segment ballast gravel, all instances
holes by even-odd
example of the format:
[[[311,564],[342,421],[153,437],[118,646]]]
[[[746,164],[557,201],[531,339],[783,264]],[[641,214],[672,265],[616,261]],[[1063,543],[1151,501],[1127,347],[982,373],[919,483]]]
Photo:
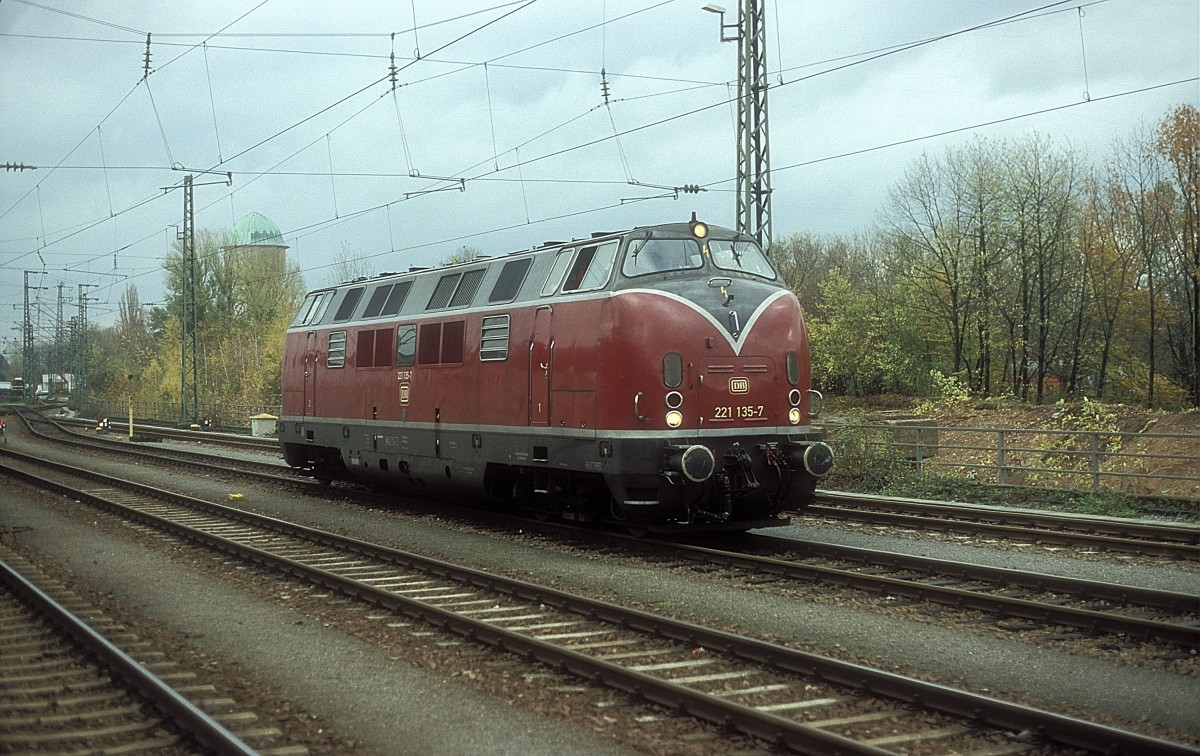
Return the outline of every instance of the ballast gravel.
[[[626,603],[639,604],[715,626],[770,637],[800,648],[1066,712],[1087,713],[1136,729],[1197,741],[1200,721],[1193,702],[1200,699],[1200,681],[1193,675],[1150,669],[1028,644],[1019,639],[992,638],[941,627],[917,613],[908,619],[882,615],[853,601],[813,604],[740,588],[630,560],[607,560],[595,553],[577,552],[537,539],[498,538],[452,521],[411,517],[395,511],[281,495],[235,483],[189,478],[185,485],[198,496],[219,502],[235,491],[243,495],[238,506],[408,549]],[[1070,559],[1070,554],[1031,549],[1025,554],[980,545],[901,538],[800,524],[791,532],[800,537],[868,545],[884,540],[892,550],[951,558],[962,558],[1030,569],[1029,555],[1083,578],[1105,569],[1113,582],[1148,583],[1173,590],[1195,590],[1194,571],[1113,561],[1109,566]],[[69,567],[85,566],[86,545],[52,546],[61,539],[39,523],[21,537],[61,556]],[[437,703],[435,678],[409,678],[414,691],[422,684],[433,686],[398,701],[420,704],[422,712]],[[120,588],[147,608],[162,601],[163,584],[148,579],[146,589]],[[287,653],[281,645],[282,671],[322,659],[320,653]],[[182,482],[175,473],[144,469],[137,476],[175,488]],[[230,633],[203,634],[205,644],[225,636],[235,655],[239,627],[234,619]],[[253,597],[245,598],[246,620],[282,609],[258,606]],[[110,579],[122,580],[128,573],[115,555],[109,562]],[[339,707],[358,710],[335,696],[323,704],[339,712],[330,721],[343,722]],[[178,610],[182,624],[200,621],[208,612]],[[98,466],[111,466],[111,474],[129,473],[120,463],[96,460]],[[429,741],[435,752],[454,752],[445,741]],[[511,742],[504,735],[487,746],[492,753]],[[208,605],[229,603],[217,590],[207,599]],[[404,707],[389,707],[390,716],[404,716]],[[0,525],[12,526],[6,505]],[[589,744],[566,751],[595,752]]]
[[[624,754],[633,752],[616,741],[527,712],[461,681],[418,667],[300,612],[280,606],[213,575],[197,571],[181,561],[166,559],[131,539],[114,536],[80,519],[66,516],[19,490],[9,489],[0,508],[0,527],[86,584],[104,588],[115,599],[151,619],[176,636],[293,702],[335,731],[335,748],[382,754],[542,754],[552,756],[568,753]]]

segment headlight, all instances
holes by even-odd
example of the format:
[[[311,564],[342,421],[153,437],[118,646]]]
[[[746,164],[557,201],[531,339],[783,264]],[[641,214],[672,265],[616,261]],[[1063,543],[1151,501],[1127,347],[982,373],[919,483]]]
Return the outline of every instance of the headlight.
[[[676,410],[672,410],[666,414],[666,424],[671,428],[677,428],[681,426],[683,421],[683,417],[682,413]]]
[[[799,408],[794,407],[789,410],[789,422],[793,425],[799,425],[801,418],[801,413]]]

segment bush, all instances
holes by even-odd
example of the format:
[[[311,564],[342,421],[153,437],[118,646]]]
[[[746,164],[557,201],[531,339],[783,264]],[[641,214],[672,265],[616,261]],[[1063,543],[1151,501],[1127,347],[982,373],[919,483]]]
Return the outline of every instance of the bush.
[[[935,369],[930,371],[931,387],[930,397],[915,406],[913,411],[919,416],[928,416],[935,417],[943,413],[950,413],[965,408],[971,399],[971,393],[969,387],[960,380],[952,375],[946,375]]]
[[[912,467],[902,454],[901,449],[892,442],[890,428],[869,427],[864,410],[852,410],[847,415],[843,423],[835,426],[828,426],[826,440],[834,448],[836,463],[834,471],[840,482],[848,480],[862,486],[877,487],[914,474]]]

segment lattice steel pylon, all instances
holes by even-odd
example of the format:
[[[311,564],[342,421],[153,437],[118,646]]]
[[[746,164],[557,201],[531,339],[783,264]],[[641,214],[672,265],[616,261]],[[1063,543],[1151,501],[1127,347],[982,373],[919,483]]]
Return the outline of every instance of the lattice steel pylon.
[[[64,365],[65,361],[64,350],[65,325],[64,318],[64,293],[65,283],[61,282],[58,285],[58,295],[55,327],[54,346],[52,352],[53,359],[50,373],[58,373],[61,379],[65,379],[64,373],[68,372]]]
[[[85,413],[88,399],[89,381],[88,365],[89,361],[89,348],[88,302],[96,300],[87,296],[87,289],[97,286],[97,284],[78,284],[78,292],[77,339],[76,343],[77,349],[76,369],[77,392],[76,401],[78,409]]]
[[[193,176],[188,173],[183,182],[184,208],[182,229],[180,233],[182,252],[182,290],[181,323],[182,342],[181,347],[181,402],[180,422],[194,424],[198,422],[198,347],[196,299],[197,271],[195,252],[195,232]]]
[[[180,315],[181,335],[181,371],[180,422],[194,424],[199,420],[198,321],[197,297],[199,276],[195,246],[194,173],[188,173],[182,183],[184,199],[183,222],[177,237],[180,242],[182,257],[180,275],[182,282]],[[232,173],[198,169],[193,172],[225,176],[224,184],[232,185]],[[179,185],[163,187],[164,191],[178,189]]]
[[[34,364],[34,352],[35,346],[30,291],[45,289],[45,286],[30,286],[29,279],[31,274],[37,275],[40,271],[24,271],[24,305],[22,331],[23,335],[22,348],[22,371],[24,378],[23,400],[28,402],[31,392],[35,390],[38,380],[36,376],[38,372]]]
[[[766,55],[766,25],[764,0],[742,0],[739,10],[739,73],[737,187],[737,229],[756,238],[764,250],[769,250],[771,242],[771,190],[768,120],[768,83]]]
[[[766,26],[763,0],[740,0],[737,24],[725,24],[725,7],[708,2],[701,9],[721,15],[721,42],[737,41],[739,45],[738,70],[737,147],[736,227],[739,232],[753,236],[768,253],[771,242],[771,186],[768,123],[768,82],[766,58]]]

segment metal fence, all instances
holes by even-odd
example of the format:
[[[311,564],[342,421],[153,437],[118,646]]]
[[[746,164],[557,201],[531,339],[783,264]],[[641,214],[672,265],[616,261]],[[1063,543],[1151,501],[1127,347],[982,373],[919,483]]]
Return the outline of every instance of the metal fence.
[[[1103,431],[983,428],[924,425],[908,423],[857,424],[827,423],[821,429],[851,472],[861,464],[908,470],[917,474],[934,474],[1002,485],[1041,486],[1099,491],[1116,490],[1142,495],[1164,495],[1200,499],[1200,434],[1170,434]]]

